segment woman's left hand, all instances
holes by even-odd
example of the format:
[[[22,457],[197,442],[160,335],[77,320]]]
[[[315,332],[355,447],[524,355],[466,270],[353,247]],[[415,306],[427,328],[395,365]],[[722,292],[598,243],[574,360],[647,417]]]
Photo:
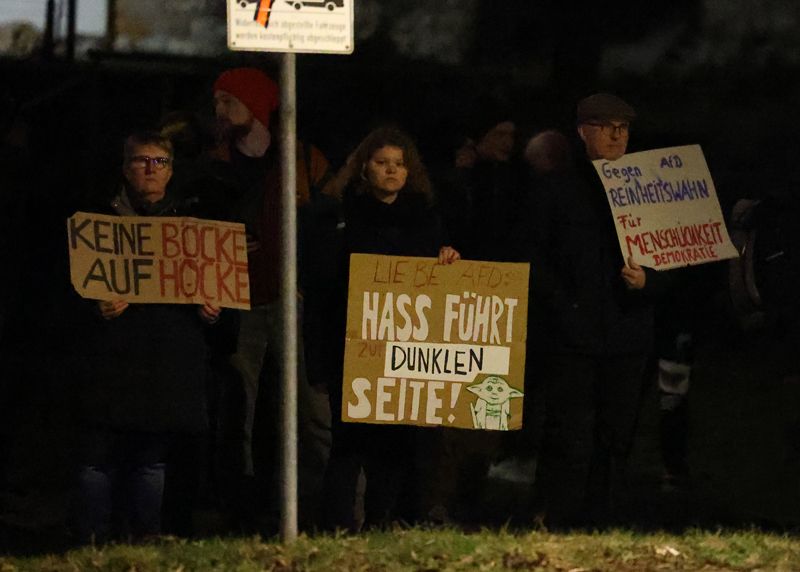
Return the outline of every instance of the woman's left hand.
[[[456,261],[461,259],[460,253],[452,247],[448,246],[442,246],[440,249],[438,259],[439,264],[450,264]]]
[[[208,302],[205,302],[203,306],[198,306],[198,314],[202,320],[208,324],[212,324],[218,321],[221,312],[221,308],[214,306]]]

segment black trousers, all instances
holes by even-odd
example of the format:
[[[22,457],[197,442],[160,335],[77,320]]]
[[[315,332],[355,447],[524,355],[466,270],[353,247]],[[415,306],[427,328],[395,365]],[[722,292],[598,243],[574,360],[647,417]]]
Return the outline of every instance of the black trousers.
[[[593,356],[577,354],[555,354],[547,357],[544,378],[545,421],[543,443],[537,478],[544,507],[546,523],[551,526],[601,526],[614,523],[614,502],[617,490],[624,485],[624,469],[632,444],[639,411],[643,376],[647,359],[645,354],[614,356]]]

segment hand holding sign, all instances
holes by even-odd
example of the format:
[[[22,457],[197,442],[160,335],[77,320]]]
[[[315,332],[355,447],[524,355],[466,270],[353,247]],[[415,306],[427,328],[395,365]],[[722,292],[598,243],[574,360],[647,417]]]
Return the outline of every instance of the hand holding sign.
[[[120,299],[105,301],[98,301],[98,309],[101,315],[104,319],[109,320],[119,317],[127,308],[129,305],[127,301]]]
[[[213,305],[209,302],[207,302],[198,308],[198,313],[201,319],[206,323],[211,324],[215,323],[219,319],[221,312],[221,308]]]
[[[197,307],[197,312],[200,316],[203,321],[208,324],[212,324],[219,320],[219,316],[222,309],[218,306],[214,306],[211,302],[207,302],[198,308]]]
[[[646,275],[644,269],[634,261],[632,256],[628,258],[628,265],[623,267],[621,273],[622,278],[625,282],[628,289],[633,290],[639,290],[644,288],[646,280]]]
[[[438,259],[440,264],[451,264],[456,261],[461,259],[459,252],[453,248],[449,246],[441,246],[439,253],[439,257]]]

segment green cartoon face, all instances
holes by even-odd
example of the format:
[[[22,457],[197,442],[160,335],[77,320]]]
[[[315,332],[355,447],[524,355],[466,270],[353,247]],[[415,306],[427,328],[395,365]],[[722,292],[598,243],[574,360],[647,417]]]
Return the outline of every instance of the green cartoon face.
[[[475,385],[469,386],[467,389],[488,403],[494,405],[500,405],[512,398],[523,396],[522,392],[509,386],[505,380],[499,377],[493,376],[489,376],[480,383]]]

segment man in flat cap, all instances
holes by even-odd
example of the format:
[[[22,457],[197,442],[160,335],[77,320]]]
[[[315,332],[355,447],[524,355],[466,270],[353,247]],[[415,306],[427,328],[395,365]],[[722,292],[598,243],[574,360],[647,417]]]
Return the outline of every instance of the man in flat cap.
[[[574,169],[545,177],[535,205],[531,242],[533,328],[529,337],[543,367],[536,383],[544,401],[544,435],[537,479],[544,520],[549,526],[604,525],[612,522],[613,490],[618,487],[635,428],[642,378],[653,337],[653,310],[650,299],[651,290],[659,281],[654,272],[639,266],[634,259],[622,260],[613,219],[601,182],[591,161],[599,159],[613,161],[626,153],[630,124],[637,114],[629,104],[613,94],[599,93],[582,99],[577,106],[577,133],[580,139]]]
[[[590,160],[602,159],[610,161],[617,160],[625,154],[627,147],[630,125],[636,116],[635,110],[621,98],[609,93],[597,93],[581,100],[577,106],[577,116],[578,132],[586,148],[586,154]]]

